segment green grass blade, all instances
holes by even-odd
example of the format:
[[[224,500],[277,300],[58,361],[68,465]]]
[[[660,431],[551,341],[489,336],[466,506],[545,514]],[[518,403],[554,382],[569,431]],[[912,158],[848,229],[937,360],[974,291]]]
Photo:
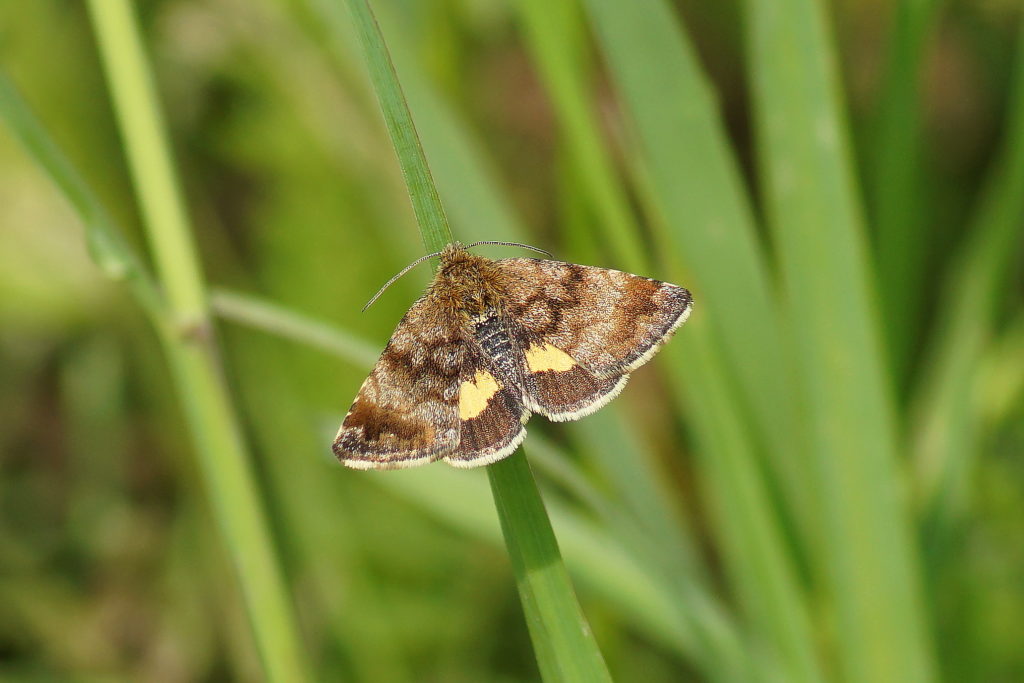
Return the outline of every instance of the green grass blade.
[[[627,113],[634,123],[651,196],[658,204],[648,212],[653,222],[665,221],[669,254],[679,260],[693,277],[684,283],[694,290],[697,315],[708,316],[722,345],[726,369],[738,380],[739,398],[748,406],[760,438],[767,445],[770,467],[784,494],[785,503],[805,545],[813,549],[817,514],[805,461],[806,447],[800,440],[799,399],[791,390],[792,368],[772,279],[756,234],[751,208],[710,87],[674,15],[664,0],[640,0],[628,4],[614,0],[585,0],[600,43]]]
[[[814,454],[821,474],[828,567],[837,618],[837,645],[847,681],[931,681],[934,669],[919,579],[915,545],[898,472],[895,421],[874,307],[860,208],[850,162],[846,123],[827,19],[818,0],[748,1],[749,61],[767,211],[776,239],[800,364],[800,379],[809,399],[808,427],[814,438]]]
[[[942,4],[941,0],[902,0],[895,4],[895,16],[879,106],[872,129],[869,186],[874,228],[879,291],[885,293],[882,302],[890,360],[897,381],[903,386],[907,376],[927,288],[924,280],[926,261],[929,253],[928,214],[923,195],[922,152],[921,69],[931,31]]]
[[[975,390],[977,413],[985,428],[983,433],[994,434],[1024,406],[1024,308],[1020,308],[1005,332],[1000,335],[986,352],[982,360]]]
[[[750,431],[737,408],[738,402],[724,377],[723,361],[705,320],[695,319],[688,323],[686,342],[677,340],[678,349],[670,355],[672,370],[679,384],[686,388],[688,412],[693,421],[700,448],[697,453],[702,489],[707,490],[714,509],[713,520],[723,544],[722,551],[730,581],[735,587],[744,611],[754,630],[753,638],[769,646],[772,650],[758,666],[752,680],[819,681],[825,680],[814,648],[811,622],[792,557],[786,553],[787,548],[754,454]]]
[[[286,308],[248,295],[222,289],[216,289],[211,292],[211,305],[214,312],[223,319],[236,322],[330,352],[362,367],[371,368],[379,356],[379,350],[368,342],[355,336],[335,325],[308,317]]]
[[[640,235],[621,185],[617,180],[613,165],[604,147],[597,120],[592,110],[585,85],[585,71],[580,64],[586,56],[582,49],[585,34],[576,0],[525,0],[518,5],[528,45],[558,117],[559,129],[565,140],[586,197],[594,207],[594,213],[602,233],[615,256],[625,269],[639,273],[649,270]]]
[[[489,480],[514,571],[518,578],[521,598],[543,678],[548,681],[612,681],[580,608],[564,565],[549,521],[527,461],[521,450],[513,455],[488,467]]]
[[[1024,406],[1024,308],[1020,308],[1004,333],[998,337],[986,352],[977,375],[976,388],[974,392],[977,416],[984,426],[984,434],[995,433]]]
[[[431,86],[415,54],[403,40],[397,39],[392,44],[392,55],[401,74],[411,108],[415,112],[419,132],[440,193],[454,225],[467,242],[487,240],[531,242],[531,236],[516,215],[506,195],[502,193],[495,170],[489,166],[481,144],[470,135],[468,123],[458,118],[452,109]]]
[[[244,443],[210,335],[211,326],[201,271],[178,190],[166,136],[159,114],[156,95],[131,5],[123,0],[93,0],[89,6],[135,183],[146,218],[145,225],[173,318],[162,329],[162,339],[199,455],[200,467],[218,521],[222,529],[242,588],[256,640],[269,680],[307,681],[299,636]]]
[[[425,248],[429,252],[439,251],[454,240],[421,144],[389,54],[376,20],[366,0],[347,0],[363,52],[365,60],[409,193],[417,223],[420,229]]]
[[[1019,217],[1024,213],[1024,22],[1018,34],[1017,54],[1003,144],[985,183],[976,211],[965,234],[968,240],[954,264],[941,300],[945,302],[926,366],[926,372],[915,392],[913,423],[914,456],[921,504],[929,529],[941,526],[963,508],[971,464],[979,448],[970,391],[995,320],[997,305],[1006,289],[1005,283],[1015,256],[1019,254],[1024,236]]]
[[[85,226],[87,240],[92,258],[107,276],[126,283],[139,303],[156,324],[160,324],[166,306],[158,292],[152,277],[138,256],[129,248],[122,235],[96,197],[30,110],[14,86],[4,74],[0,73],[0,114],[6,121],[12,132],[32,157],[47,174],[74,209]]]
[[[668,234],[667,262],[684,261],[695,280],[697,314],[665,352],[679,382],[685,386],[696,432],[703,448],[702,462],[724,464],[716,468],[704,468],[704,484],[725,501],[730,490],[745,490],[749,506],[723,505],[715,520],[725,538],[729,573],[756,631],[755,637],[770,645],[770,658],[778,658],[782,671],[794,680],[819,680],[821,676],[813,649],[809,617],[777,515],[771,506],[756,454],[756,440],[745,424],[738,393],[726,389],[734,385],[728,365],[732,364],[744,393],[761,409],[761,435],[774,447],[776,472],[793,507],[794,519],[812,522],[815,517],[808,476],[801,466],[802,447],[791,411],[795,410],[785,379],[785,351],[767,269],[756,240],[747,202],[707,85],[667,5],[657,0],[626,4],[603,0],[588,0],[588,6],[623,102],[637,127],[642,163],[648,172],[645,197],[650,215],[668,224],[658,230]],[[706,367],[699,359],[720,346],[722,357]],[[788,435],[779,430],[785,422],[794,428]],[[722,397],[710,404],[704,396]],[[812,536],[807,525],[805,541]]]
[[[671,650],[694,661],[711,680],[732,681],[750,680],[748,676],[725,676],[722,672],[735,672],[750,656],[736,636],[735,628],[717,619],[718,609],[703,602],[692,602],[684,612],[673,608],[674,594],[632,555],[604,531],[554,500],[545,505],[560,534],[560,543],[574,576],[589,590],[600,595],[622,613],[630,623]],[[489,542],[498,542],[500,531],[498,522],[488,509],[486,486],[482,481],[443,469],[399,473],[380,482],[383,486],[421,504],[424,509],[444,520],[453,527]],[[698,632],[713,625],[712,639],[704,640]]]
[[[610,681],[606,665],[580,609],[560,556],[551,525],[521,449],[511,456],[487,468],[495,501],[541,672],[549,680]],[[373,84],[406,181],[425,246],[434,252],[452,241],[450,229],[428,168],[426,159],[379,27],[366,0],[349,0],[349,6],[363,47]]]
[[[171,309],[182,326],[197,323],[206,317],[205,294],[194,243],[187,226],[184,206],[176,189],[173,165],[164,137],[162,116],[156,105],[156,96],[143,54],[141,44],[129,5],[118,2],[103,3],[96,0],[89,4],[111,89],[112,97],[127,144],[127,152],[153,252],[153,257]]]

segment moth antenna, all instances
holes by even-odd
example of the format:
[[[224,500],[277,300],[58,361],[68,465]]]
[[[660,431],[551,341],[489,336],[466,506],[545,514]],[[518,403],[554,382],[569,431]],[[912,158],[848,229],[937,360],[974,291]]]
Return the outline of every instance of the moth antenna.
[[[435,256],[439,256],[442,252],[439,251],[421,256],[394,276],[385,284],[380,289],[364,306],[360,311],[364,312],[382,295],[387,288],[413,268],[423,262]]]
[[[525,244],[516,242],[494,241],[479,241],[471,244],[467,245],[466,249],[481,245],[487,245],[510,246],[523,248],[544,254],[552,258],[554,258],[553,254],[540,248]]]

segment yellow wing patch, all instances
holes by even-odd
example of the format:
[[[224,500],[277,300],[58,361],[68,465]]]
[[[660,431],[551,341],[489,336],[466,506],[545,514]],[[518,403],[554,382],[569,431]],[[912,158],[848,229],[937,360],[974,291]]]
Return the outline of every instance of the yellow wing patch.
[[[573,358],[560,349],[549,344],[545,344],[538,346],[531,346],[525,353],[526,363],[531,372],[553,371],[560,372],[572,369],[577,363]]]
[[[481,414],[486,408],[490,400],[502,387],[496,378],[488,372],[479,369],[471,381],[466,381],[461,384],[459,390],[459,416],[462,421],[474,418]]]

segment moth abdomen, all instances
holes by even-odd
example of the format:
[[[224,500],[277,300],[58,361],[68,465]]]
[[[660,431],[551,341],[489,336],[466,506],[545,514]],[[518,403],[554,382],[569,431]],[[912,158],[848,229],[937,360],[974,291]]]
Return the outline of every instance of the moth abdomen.
[[[475,337],[482,350],[492,361],[497,367],[496,369],[508,380],[517,382],[522,373],[519,367],[519,355],[515,344],[507,326],[495,311],[476,322]]]

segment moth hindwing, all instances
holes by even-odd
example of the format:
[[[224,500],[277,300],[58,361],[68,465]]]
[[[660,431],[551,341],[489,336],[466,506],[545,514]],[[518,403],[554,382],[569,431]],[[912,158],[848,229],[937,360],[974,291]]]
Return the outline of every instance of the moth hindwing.
[[[578,419],[602,407],[622,390],[630,372],[646,362],[686,319],[693,305],[689,292],[682,287],[618,271],[532,258],[493,260],[472,254],[456,242],[440,253],[440,267],[426,294],[403,317],[373,371],[365,381],[334,442],[334,452],[347,465],[363,469],[392,469],[442,459],[460,468],[489,464],[510,454],[525,438],[524,424],[532,411],[557,421]]]

